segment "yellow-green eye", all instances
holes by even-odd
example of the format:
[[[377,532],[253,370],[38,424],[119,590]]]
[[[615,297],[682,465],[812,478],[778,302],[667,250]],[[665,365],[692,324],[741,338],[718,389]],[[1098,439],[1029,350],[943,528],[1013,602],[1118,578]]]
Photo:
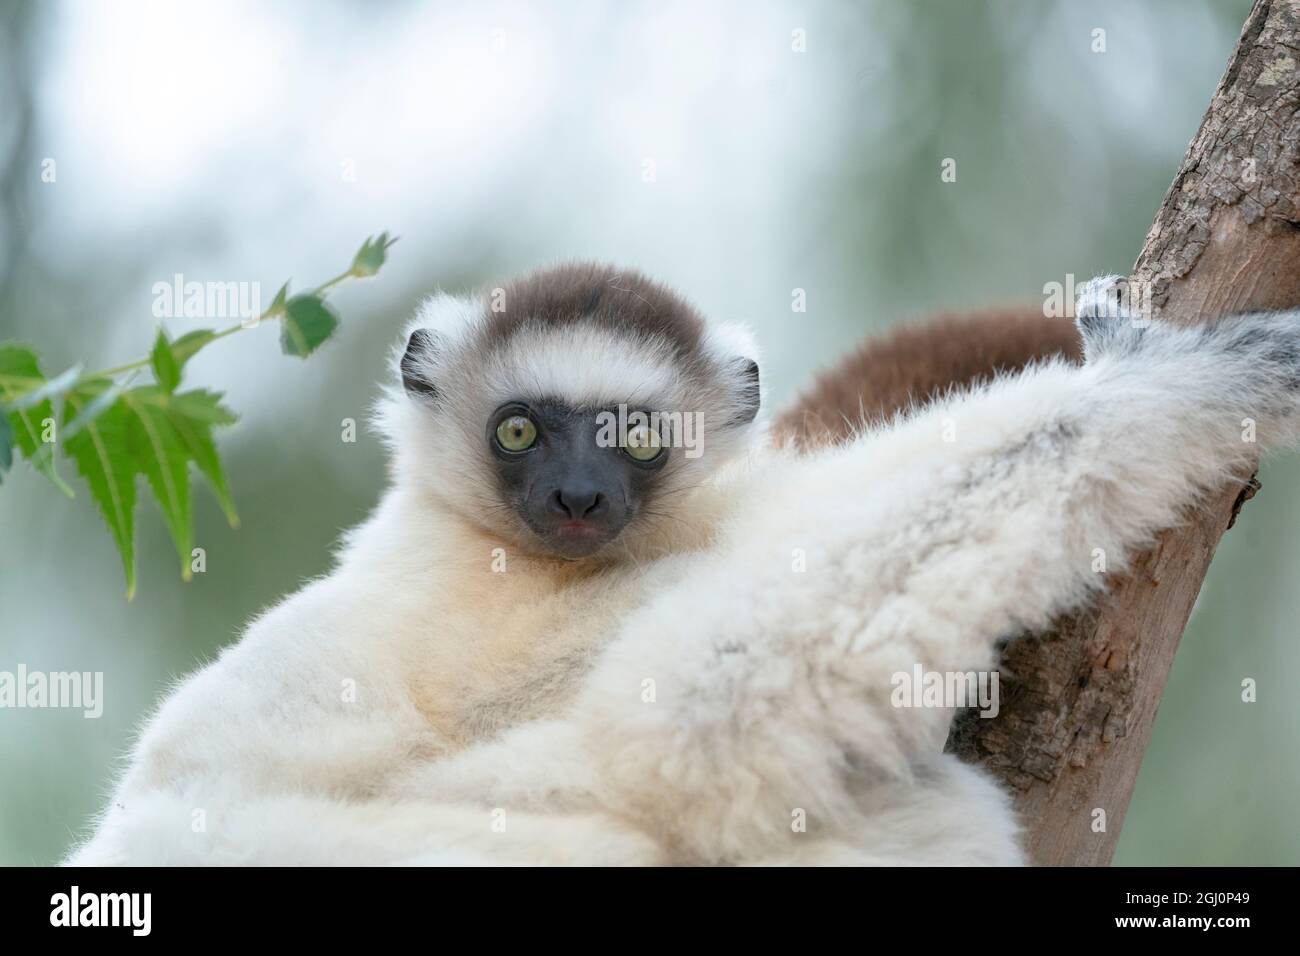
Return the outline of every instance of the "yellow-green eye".
[[[514,415],[505,419],[497,426],[496,433],[497,439],[501,446],[508,451],[517,452],[525,451],[533,445],[537,437],[537,431],[533,422],[527,417],[523,415]]]
[[[626,435],[624,448],[627,454],[636,461],[645,462],[653,461],[662,453],[661,438],[657,431],[644,425],[640,425],[629,429]]]

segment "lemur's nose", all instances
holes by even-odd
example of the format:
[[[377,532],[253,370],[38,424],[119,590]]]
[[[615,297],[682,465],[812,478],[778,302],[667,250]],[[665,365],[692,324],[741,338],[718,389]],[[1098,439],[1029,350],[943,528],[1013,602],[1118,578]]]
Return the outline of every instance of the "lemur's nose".
[[[554,510],[575,520],[595,518],[608,509],[608,498],[592,486],[558,488],[552,495],[551,503]]]

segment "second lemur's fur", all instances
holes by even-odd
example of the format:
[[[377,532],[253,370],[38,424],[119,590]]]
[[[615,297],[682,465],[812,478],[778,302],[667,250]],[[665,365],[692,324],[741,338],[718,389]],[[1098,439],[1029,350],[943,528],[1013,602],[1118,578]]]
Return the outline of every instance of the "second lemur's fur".
[[[870,338],[832,368],[819,375],[813,386],[775,420],[773,431],[776,442],[808,449],[849,438],[866,424],[888,421],[897,413],[927,403],[954,389],[985,383],[999,373],[1017,373],[1032,363],[1059,356],[1074,363],[1082,360],[1079,332],[1068,318],[1046,318],[1041,307],[989,309],[971,314],[942,313],[920,322],[904,324],[884,334]]]
[[[1293,445],[1300,434],[1300,315],[1246,316],[1190,328],[1103,311],[1112,279],[1085,286],[1079,322],[1086,361],[1029,361],[1049,345],[1016,350],[968,367],[969,388],[941,395],[941,374],[918,375],[882,398],[827,384],[846,423],[773,448],[754,423],[760,397],[758,356],[743,332],[708,323],[672,292],[635,274],[587,264],[534,275],[496,297],[434,298],[404,337],[380,418],[393,452],[393,482],[372,517],[348,535],[336,568],[252,623],[240,641],[173,691],[147,726],[93,836],[72,858],[83,863],[1023,863],[1014,813],[989,776],[942,751],[954,706],[897,707],[897,674],[959,674],[996,668],[998,643],[1085,605],[1107,586],[1092,558],[1102,548],[1113,573],[1205,496],[1252,465],[1260,447]],[[598,421],[614,409],[701,415],[701,455],[675,442],[677,427],[621,422],[610,440]],[[930,402],[894,419],[877,415],[902,398]],[[1256,443],[1241,440],[1245,418],[1255,422]]]

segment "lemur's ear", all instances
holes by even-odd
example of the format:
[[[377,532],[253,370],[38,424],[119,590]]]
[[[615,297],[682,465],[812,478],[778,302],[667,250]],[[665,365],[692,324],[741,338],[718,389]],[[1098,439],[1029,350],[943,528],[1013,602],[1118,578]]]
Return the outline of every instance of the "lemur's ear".
[[[732,419],[733,423],[738,425],[752,423],[760,408],[761,395],[758,363],[752,359],[743,357],[732,360],[738,371],[739,391],[738,390],[739,407]]]
[[[411,332],[404,352],[400,361],[400,367],[403,385],[407,393],[414,398],[430,401],[438,399],[438,390],[432,375],[434,361],[441,349],[439,336],[430,329],[418,328]]]
[[[755,339],[749,328],[742,324],[726,322],[712,322],[707,326],[705,349],[714,356],[731,387],[734,410],[727,420],[727,425],[742,426],[754,421],[760,409],[761,393],[758,360],[761,356]]]

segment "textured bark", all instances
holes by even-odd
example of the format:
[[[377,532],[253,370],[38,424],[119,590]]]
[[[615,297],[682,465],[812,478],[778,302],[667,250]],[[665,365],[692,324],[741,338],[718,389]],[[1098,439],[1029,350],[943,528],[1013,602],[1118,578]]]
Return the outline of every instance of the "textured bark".
[[[990,721],[964,716],[954,726],[948,748],[995,771],[1013,791],[1026,830],[1029,853],[1038,864],[1107,864],[1111,860],[1174,654],[1218,541],[1256,485],[1235,484],[1191,516],[1184,527],[1164,535],[1128,578],[1115,582],[1106,604],[1084,616],[1060,622],[1052,634],[1012,642],[1005,655],[1000,716]],[[1148,291],[1157,321],[1199,322],[1227,313],[1297,306],[1300,294],[1300,0],[1257,0],[1200,128],[1146,238],[1132,274]],[[1094,809],[1106,810],[1106,832],[1093,832]]]

